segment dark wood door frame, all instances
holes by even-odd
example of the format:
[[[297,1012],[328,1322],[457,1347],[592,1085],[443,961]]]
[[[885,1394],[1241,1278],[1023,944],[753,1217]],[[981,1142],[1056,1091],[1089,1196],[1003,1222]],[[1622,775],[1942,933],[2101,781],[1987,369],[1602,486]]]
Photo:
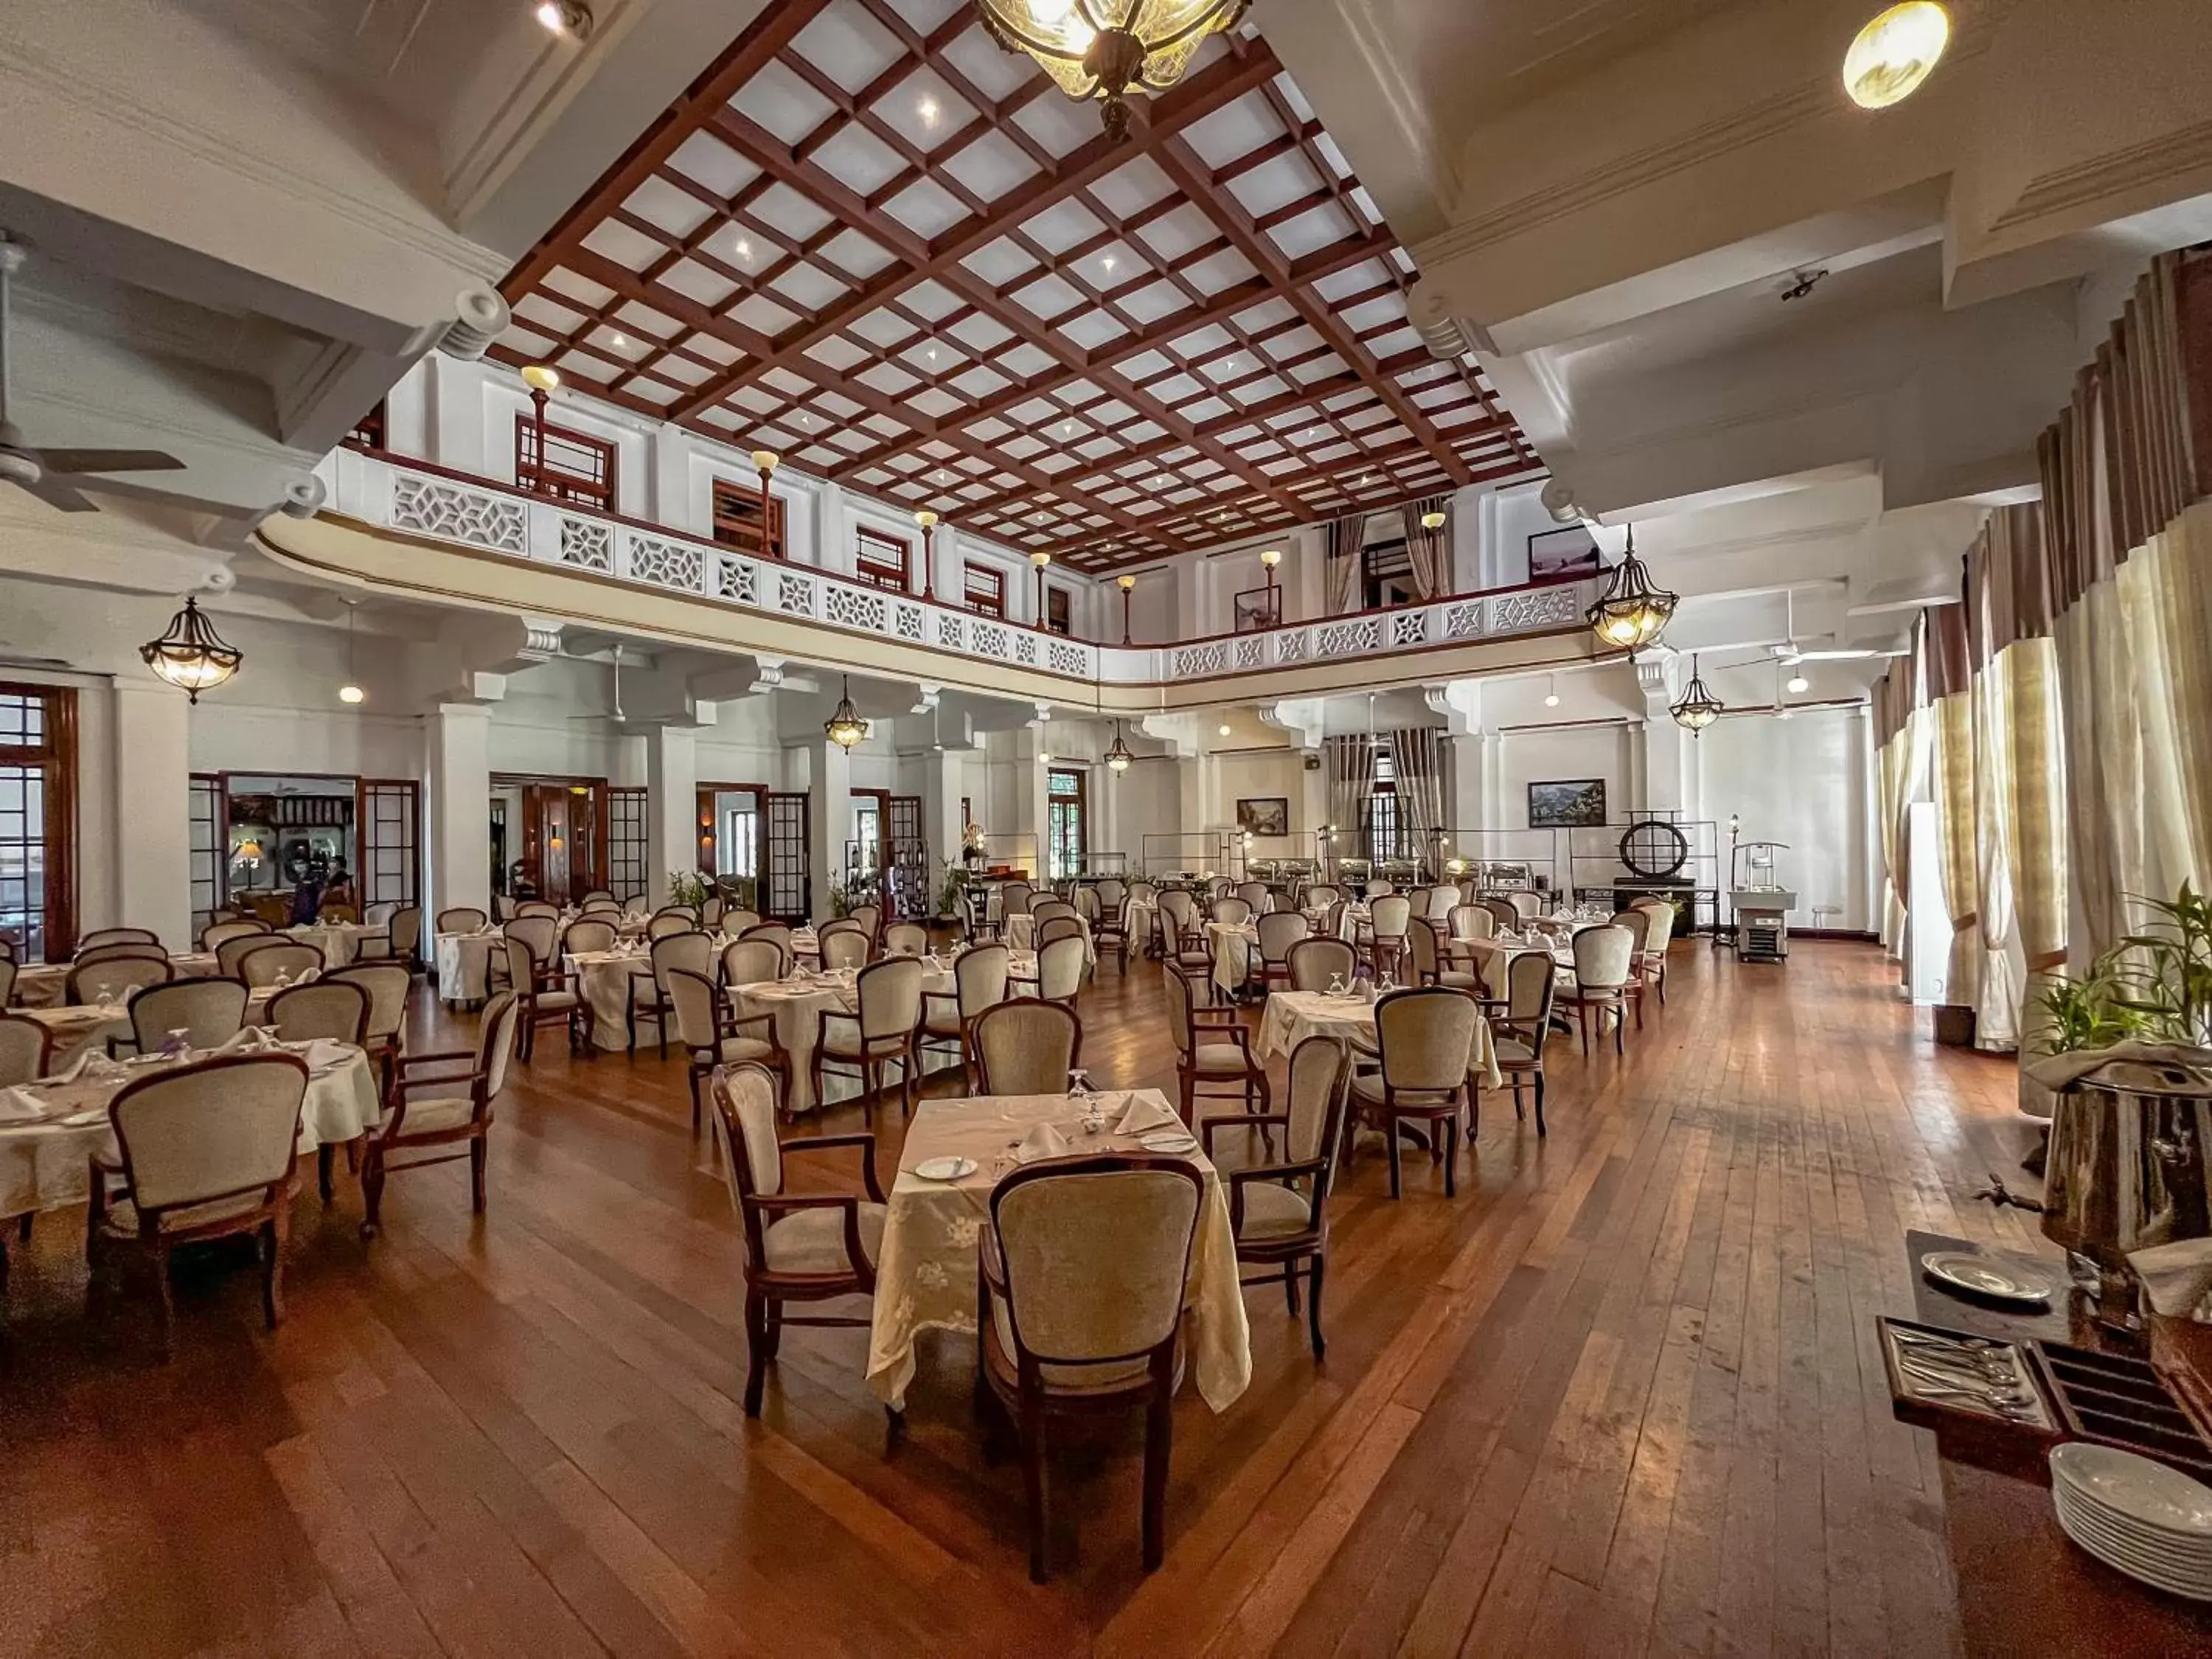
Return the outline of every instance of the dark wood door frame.
[[[753,796],[756,813],[764,823],[765,799],[771,792],[769,786],[752,783],[703,781],[697,784],[696,791],[698,870],[712,878],[719,868],[719,823],[714,799],[720,794],[743,793]],[[754,873],[756,880],[765,873],[758,869]]]

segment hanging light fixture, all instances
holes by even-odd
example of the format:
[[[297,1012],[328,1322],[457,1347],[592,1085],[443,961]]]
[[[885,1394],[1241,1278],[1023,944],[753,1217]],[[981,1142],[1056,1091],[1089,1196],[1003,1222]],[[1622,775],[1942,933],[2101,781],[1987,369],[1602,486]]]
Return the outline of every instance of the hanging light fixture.
[[[1635,554],[1632,526],[1629,528],[1626,556],[1614,569],[1607,586],[1586,613],[1586,620],[1602,643],[1615,648],[1633,650],[1647,647],[1657,641],[1679,604],[1679,595],[1656,587],[1645,566]]]
[[[1925,82],[1944,53],[1950,36],[1950,21],[1944,6],[1933,0],[1907,0],[1881,11],[1862,27],[1848,49],[1843,68],[1844,86],[1853,102],[1866,109],[1882,109],[1903,101]]]
[[[1117,775],[1125,773],[1133,762],[1134,757],[1123,740],[1121,721],[1115,720],[1113,743],[1103,757],[1108,768]]]
[[[1424,529],[1433,531],[1443,529],[1448,521],[1448,514],[1441,509],[1423,514],[1419,522]]]
[[[829,739],[848,751],[867,735],[867,722],[860,717],[849,697],[849,677],[841,677],[841,700],[823,728]]]
[[[1557,708],[1559,704],[1560,699],[1556,689],[1556,674],[1547,676],[1547,689],[1543,705],[1548,708]]]
[[[141,656],[159,678],[175,687],[187,690],[189,702],[196,704],[198,694],[230,680],[242,663],[243,653],[222,641],[204,615],[198,611],[195,599],[188,596],[185,607],[173,617],[165,634],[141,647]]]
[[[1725,706],[1704,683],[1698,670],[1698,658],[1693,654],[1692,674],[1680,699],[1670,706],[1669,712],[1677,724],[1696,734],[1713,724],[1725,710]]]
[[[337,696],[341,702],[349,705],[358,705],[365,701],[365,692],[358,683],[356,672],[356,626],[358,600],[349,598],[345,601],[348,610],[348,661],[346,679],[338,690]]]
[[[1235,27],[1249,0],[976,0],[976,9],[987,32],[1006,51],[1024,52],[1038,63],[1066,95],[1079,100],[1102,100],[1104,130],[1117,141],[1127,135],[1128,121],[1127,94],[1163,90],[1177,82],[1206,36]]]

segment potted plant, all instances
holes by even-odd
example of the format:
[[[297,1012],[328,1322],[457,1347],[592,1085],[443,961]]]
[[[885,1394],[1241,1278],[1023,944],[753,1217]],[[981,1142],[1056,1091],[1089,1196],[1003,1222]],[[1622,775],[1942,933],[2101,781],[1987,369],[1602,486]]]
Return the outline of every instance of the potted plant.
[[[702,920],[706,902],[714,893],[713,883],[702,873],[695,871],[672,872],[669,880],[668,902],[670,906],[690,910],[696,920]]]
[[[942,859],[939,860],[940,870],[933,914],[924,921],[933,949],[943,949],[957,944],[965,934],[967,925],[967,901],[970,878],[965,864]]]
[[[2054,1106],[2046,1166],[2043,1232],[2066,1249],[2077,1281],[2098,1290],[2100,1318],[2117,1326],[2134,1326],[2136,1279],[2127,1258],[2135,1250],[2185,1239],[2212,1237],[2212,1178],[2208,1178],[2206,1142],[2212,1138],[2212,905],[2185,882],[2174,901],[2136,900],[2150,915],[2143,929],[2124,938],[2078,979],[2060,977],[2035,1002],[2044,1021],[2037,1057],[2023,1068],[2030,1079],[2053,1091]]]

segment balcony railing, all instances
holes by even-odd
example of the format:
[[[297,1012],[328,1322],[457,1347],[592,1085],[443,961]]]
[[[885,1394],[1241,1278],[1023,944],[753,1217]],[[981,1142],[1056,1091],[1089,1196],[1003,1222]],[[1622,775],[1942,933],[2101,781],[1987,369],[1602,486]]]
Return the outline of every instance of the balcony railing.
[[[757,558],[665,528],[520,492],[506,485],[386,455],[342,447],[320,464],[330,511],[376,528],[695,598],[711,604],[1082,683],[1159,684],[1217,678],[1288,666],[1323,665],[1553,632],[1578,625],[1598,586],[1595,579],[1534,584],[1162,645],[1106,646],[1073,639],[839,576],[815,567]]]

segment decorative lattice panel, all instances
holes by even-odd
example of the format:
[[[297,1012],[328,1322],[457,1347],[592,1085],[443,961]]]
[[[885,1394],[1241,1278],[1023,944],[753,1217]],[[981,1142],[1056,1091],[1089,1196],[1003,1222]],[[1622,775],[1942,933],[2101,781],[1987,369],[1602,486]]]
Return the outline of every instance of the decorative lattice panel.
[[[438,480],[401,475],[394,483],[392,522],[395,528],[520,556],[527,554],[526,508],[519,500],[475,490]]]

